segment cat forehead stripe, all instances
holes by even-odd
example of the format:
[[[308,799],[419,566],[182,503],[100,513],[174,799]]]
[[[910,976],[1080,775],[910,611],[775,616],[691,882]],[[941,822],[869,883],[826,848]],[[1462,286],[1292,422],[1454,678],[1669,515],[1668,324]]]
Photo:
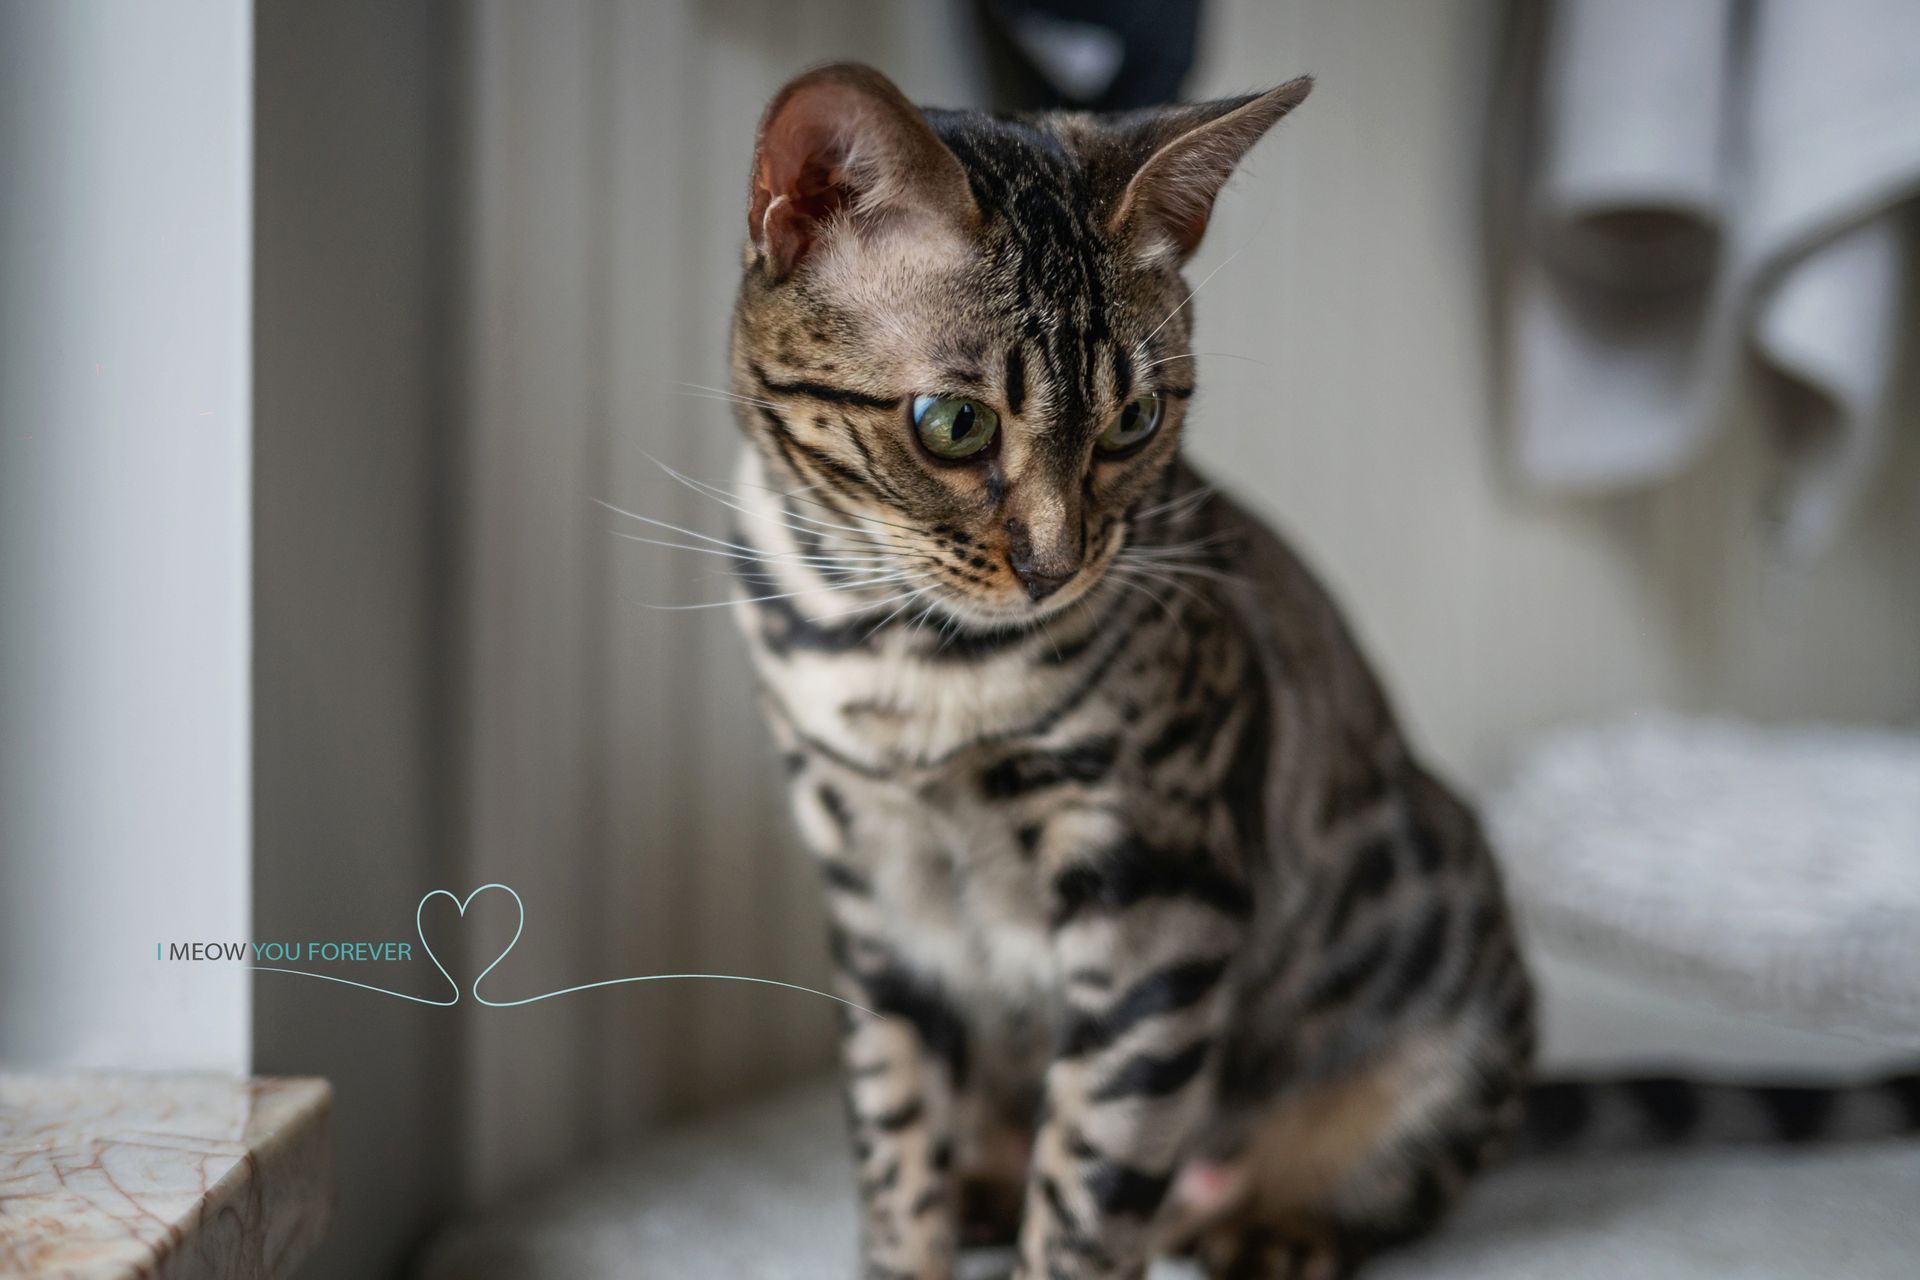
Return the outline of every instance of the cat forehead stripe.
[[[769,376],[758,364],[751,366],[754,377],[764,390],[777,394],[802,396],[831,403],[894,411],[902,406],[904,396],[883,397],[849,388],[805,380],[777,380]]]

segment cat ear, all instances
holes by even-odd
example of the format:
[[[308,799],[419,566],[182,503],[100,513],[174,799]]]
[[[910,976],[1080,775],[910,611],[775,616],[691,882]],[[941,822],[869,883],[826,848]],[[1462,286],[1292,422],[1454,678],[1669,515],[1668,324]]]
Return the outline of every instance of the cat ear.
[[[1307,98],[1312,86],[1312,78],[1302,76],[1261,94],[1166,109],[1155,118],[1151,134],[1155,148],[1130,180],[1109,222],[1111,231],[1132,236],[1143,258],[1171,254],[1176,262],[1185,260],[1199,247],[1217,194],[1244,155],[1277,121]]]
[[[837,217],[849,217],[856,227],[890,215],[924,213],[969,226],[978,214],[963,170],[920,113],[886,76],[862,64],[844,63],[817,68],[794,79],[777,93],[764,114],[757,135],[749,208],[749,234],[777,277],[787,276]]]

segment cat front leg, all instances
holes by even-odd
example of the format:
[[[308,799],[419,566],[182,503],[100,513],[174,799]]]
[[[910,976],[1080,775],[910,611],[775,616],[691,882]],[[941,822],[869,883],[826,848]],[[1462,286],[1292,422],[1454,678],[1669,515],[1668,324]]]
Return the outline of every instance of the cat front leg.
[[[966,1037],[961,1022],[934,986],[883,957],[852,955],[860,948],[837,934],[841,965],[840,983],[847,997],[873,1012],[848,1011],[842,1041],[847,1103],[861,1205],[863,1274],[867,1280],[946,1280],[951,1274],[958,1242],[959,1192],[954,1170],[956,1097],[966,1070]]]
[[[868,1280],[946,1280],[952,1273],[959,1232],[960,1195],[955,1172],[957,1098],[967,1079],[970,1048],[965,1021],[939,985],[913,964],[889,928],[897,913],[877,885],[875,871],[913,837],[859,779],[799,750],[782,716],[773,719],[790,767],[789,793],[799,827],[815,855],[826,891],[836,990],[855,1007],[842,1010],[843,1078],[861,1208],[862,1275]]]
[[[1200,851],[1159,851],[1131,840],[1064,869],[1055,879],[1054,941],[1066,992],[1066,1011],[1046,1083],[1046,1113],[1037,1135],[1021,1233],[1021,1280],[1141,1276],[1150,1257],[1166,1197],[1214,1103],[1221,1044],[1230,1013],[1230,970],[1250,912],[1249,897],[1238,879]]]

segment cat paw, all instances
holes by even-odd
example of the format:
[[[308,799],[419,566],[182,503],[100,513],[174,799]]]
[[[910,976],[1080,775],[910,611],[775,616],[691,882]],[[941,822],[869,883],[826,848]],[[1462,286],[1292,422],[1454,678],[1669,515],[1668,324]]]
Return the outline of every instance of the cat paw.
[[[1353,1265],[1336,1243],[1298,1232],[1257,1225],[1243,1225],[1213,1229],[1194,1241],[1193,1254],[1211,1280],[1346,1280],[1353,1272]]]

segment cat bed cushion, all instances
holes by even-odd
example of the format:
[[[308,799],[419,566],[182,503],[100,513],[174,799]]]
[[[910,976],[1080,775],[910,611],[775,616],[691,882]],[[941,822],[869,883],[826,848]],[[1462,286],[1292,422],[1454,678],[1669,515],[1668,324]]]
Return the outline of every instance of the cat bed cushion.
[[[1904,1141],[1812,1152],[1769,1149],[1546,1162],[1497,1170],[1480,1183],[1442,1233],[1367,1270],[1368,1280],[1733,1280],[1783,1280],[1825,1275],[1860,1280],[1911,1280],[1920,1245],[1920,1144]],[[651,1140],[631,1156],[585,1172],[497,1214],[455,1227],[430,1250],[419,1280],[843,1280],[857,1273],[852,1173],[837,1085],[827,1081]],[[969,1280],[1008,1274],[1005,1257],[972,1257],[961,1275]],[[1178,1263],[1157,1266],[1151,1280],[1192,1280],[1196,1273]]]
[[[1527,925],[1558,949],[1729,1007],[1825,1030],[1846,1030],[1911,1044],[1920,1040],[1920,735],[1839,727],[1762,727],[1724,720],[1646,713],[1618,721],[1560,731],[1537,740],[1487,807],[1488,825]]]

